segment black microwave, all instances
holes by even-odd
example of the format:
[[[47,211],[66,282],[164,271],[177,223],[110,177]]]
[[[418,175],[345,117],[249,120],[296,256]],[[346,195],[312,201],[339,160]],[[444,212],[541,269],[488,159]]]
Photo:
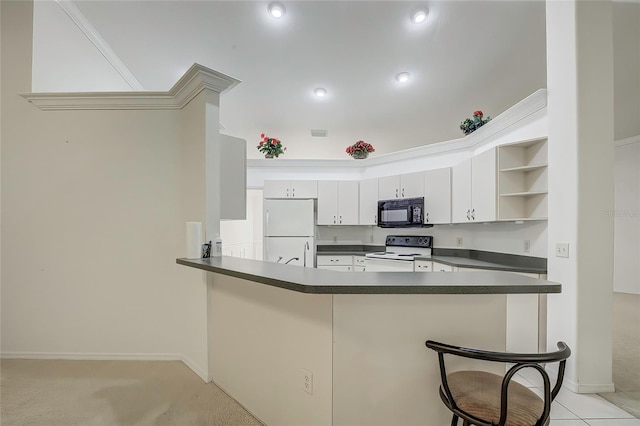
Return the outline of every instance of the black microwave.
[[[416,227],[431,226],[423,224],[424,214],[424,197],[417,198],[395,199],[378,201],[378,226],[386,228],[403,227]]]

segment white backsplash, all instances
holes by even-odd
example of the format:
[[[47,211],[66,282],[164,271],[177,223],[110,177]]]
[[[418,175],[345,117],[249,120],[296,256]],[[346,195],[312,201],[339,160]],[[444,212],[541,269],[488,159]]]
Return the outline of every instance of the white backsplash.
[[[479,250],[547,258],[547,221],[537,221],[518,224],[513,222],[441,225],[436,225],[431,228],[381,228],[373,226],[317,226],[317,244],[365,244],[384,245],[386,235],[430,235],[434,237],[434,248],[458,248]],[[529,241],[530,251],[525,253],[525,241]],[[458,237],[462,237],[462,246],[457,246]]]

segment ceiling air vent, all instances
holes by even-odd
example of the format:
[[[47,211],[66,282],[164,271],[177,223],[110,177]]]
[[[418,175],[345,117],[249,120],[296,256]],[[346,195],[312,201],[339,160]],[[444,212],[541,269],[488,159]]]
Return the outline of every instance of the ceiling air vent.
[[[313,130],[313,128],[310,132],[312,137],[327,137],[327,130]]]

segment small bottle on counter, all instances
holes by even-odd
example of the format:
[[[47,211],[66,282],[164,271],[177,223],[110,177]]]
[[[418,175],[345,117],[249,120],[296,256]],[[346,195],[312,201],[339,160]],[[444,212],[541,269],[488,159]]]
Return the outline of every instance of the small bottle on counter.
[[[222,255],[222,240],[218,234],[216,234],[216,237],[213,243],[212,252],[212,257],[221,257]]]

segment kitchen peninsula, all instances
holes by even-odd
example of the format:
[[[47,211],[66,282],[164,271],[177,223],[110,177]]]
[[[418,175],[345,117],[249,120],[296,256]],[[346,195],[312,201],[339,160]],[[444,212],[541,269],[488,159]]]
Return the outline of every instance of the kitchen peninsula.
[[[549,294],[561,292],[560,284],[505,272],[400,273],[386,272],[346,273],[222,256],[210,259],[177,259],[178,264],[206,271],[208,284],[208,315],[209,361],[212,380],[266,424],[351,425],[427,424],[435,426],[449,424],[450,415],[438,398],[439,371],[436,357],[425,349],[424,340],[433,339],[467,346],[503,351],[506,346],[506,301],[509,294]],[[453,369],[473,368],[475,361],[463,359],[451,364]],[[484,370],[500,372],[501,365],[481,365]]]

